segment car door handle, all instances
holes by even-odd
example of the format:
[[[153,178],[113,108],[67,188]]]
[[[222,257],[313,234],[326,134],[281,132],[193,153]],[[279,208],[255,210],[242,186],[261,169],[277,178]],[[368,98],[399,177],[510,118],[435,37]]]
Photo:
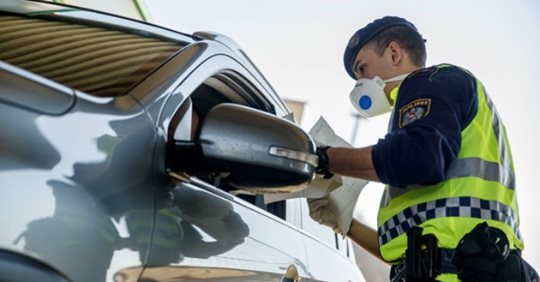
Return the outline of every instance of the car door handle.
[[[280,282],[295,282],[299,280],[299,275],[296,267],[294,264],[290,264],[287,269],[284,275],[281,279]]]

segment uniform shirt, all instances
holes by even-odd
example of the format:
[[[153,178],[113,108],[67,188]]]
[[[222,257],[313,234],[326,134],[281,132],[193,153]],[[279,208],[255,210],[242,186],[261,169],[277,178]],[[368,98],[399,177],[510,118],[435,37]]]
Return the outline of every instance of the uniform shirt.
[[[437,183],[445,179],[445,172],[456,158],[461,146],[461,131],[466,128],[476,114],[478,108],[477,99],[476,82],[474,77],[459,67],[448,65],[444,67],[435,66],[418,70],[407,77],[401,84],[394,107],[389,133],[372,148],[372,157],[375,170],[381,182],[395,187],[404,188],[410,185],[425,185]]]

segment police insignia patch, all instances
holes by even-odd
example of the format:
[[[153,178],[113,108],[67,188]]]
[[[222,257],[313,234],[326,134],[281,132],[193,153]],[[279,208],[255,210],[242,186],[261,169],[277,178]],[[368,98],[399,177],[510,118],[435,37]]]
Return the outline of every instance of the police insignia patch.
[[[418,99],[400,108],[399,113],[399,128],[406,126],[412,122],[428,115],[430,111],[431,99]]]

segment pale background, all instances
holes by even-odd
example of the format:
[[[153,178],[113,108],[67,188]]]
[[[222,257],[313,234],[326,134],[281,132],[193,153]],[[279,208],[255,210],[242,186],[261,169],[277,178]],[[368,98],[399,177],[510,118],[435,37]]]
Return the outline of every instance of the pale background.
[[[348,100],[348,94],[354,83],[345,73],[342,63],[343,50],[350,36],[359,28],[377,18],[387,15],[402,16],[413,22],[427,41],[428,64],[451,63],[467,68],[484,82],[506,125],[513,151],[521,216],[521,229],[526,245],[524,256],[535,268],[540,268],[540,230],[537,218],[540,214],[539,194],[540,184],[537,170],[540,157],[538,102],[540,95],[536,83],[539,79],[540,58],[538,47],[540,43],[540,1],[463,0],[441,1],[414,0],[408,1],[350,1],[299,0],[295,1],[211,0],[184,1],[172,0],[146,0],[152,22],[188,33],[203,30],[217,31],[235,39],[260,69],[281,96],[306,103],[301,127],[309,129],[320,115],[324,116],[343,139],[351,140],[354,124],[353,109]],[[371,184],[362,192],[356,215],[374,227],[382,185]],[[385,133],[388,116],[360,122],[355,146],[371,145]]]

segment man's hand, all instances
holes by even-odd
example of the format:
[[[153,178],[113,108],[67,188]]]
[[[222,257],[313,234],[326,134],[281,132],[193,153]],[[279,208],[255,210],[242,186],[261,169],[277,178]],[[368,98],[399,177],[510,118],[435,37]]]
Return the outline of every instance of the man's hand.
[[[381,255],[379,250],[377,232],[372,228],[354,219],[350,221],[345,229],[340,227],[337,215],[329,201],[327,196],[323,198],[311,199],[307,199],[310,210],[310,217],[318,223],[328,226],[337,233],[347,236],[371,254],[384,262],[385,262]]]
[[[347,227],[341,227],[339,224],[337,213],[336,211],[332,209],[331,205],[329,205],[329,200],[327,196],[322,198],[312,199],[307,199],[310,212],[310,216],[312,219],[320,224],[325,225],[331,228],[335,232],[343,235],[347,235],[350,227],[350,223]]]

